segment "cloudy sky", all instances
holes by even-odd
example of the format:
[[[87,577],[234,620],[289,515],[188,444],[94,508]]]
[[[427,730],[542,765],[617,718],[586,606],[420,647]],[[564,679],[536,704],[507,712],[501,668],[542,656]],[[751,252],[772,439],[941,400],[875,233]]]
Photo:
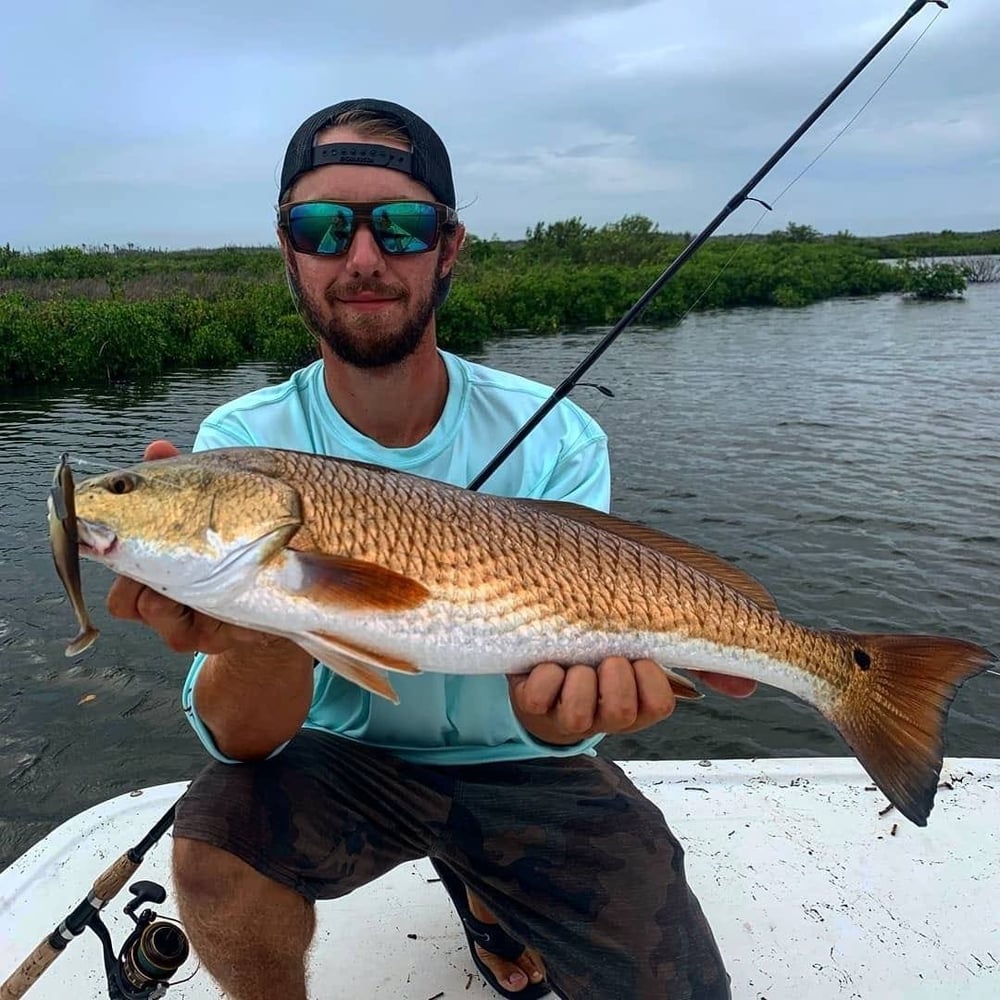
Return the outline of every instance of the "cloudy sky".
[[[238,0],[38,0],[5,7],[0,44],[0,243],[20,248],[109,243],[175,247],[273,243],[273,206],[284,147],[295,126],[313,111],[347,97],[368,96],[404,102],[435,125],[451,151],[462,214],[472,233],[516,238],[536,222],[579,216],[596,225],[638,211],[672,230],[699,230],[903,11],[910,0],[495,0],[369,0],[356,4]],[[923,230],[1000,228],[1000,4],[995,0],[954,0],[857,122],[761,223],[764,232],[794,222],[864,234]],[[771,200],[856,111],[939,11],[929,4],[755,193]],[[759,209],[746,205],[725,228],[743,233],[757,222]]]

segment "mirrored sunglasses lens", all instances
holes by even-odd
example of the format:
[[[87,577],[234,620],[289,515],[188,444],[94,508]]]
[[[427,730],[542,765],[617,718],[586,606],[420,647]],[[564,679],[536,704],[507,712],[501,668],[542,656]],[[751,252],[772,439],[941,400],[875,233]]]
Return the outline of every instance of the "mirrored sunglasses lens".
[[[437,236],[437,212],[433,205],[416,202],[396,202],[376,206],[372,213],[372,228],[385,252],[396,254],[417,253],[427,251],[435,244]]]
[[[300,251],[321,254],[343,254],[349,245],[354,226],[354,212],[347,206],[326,202],[316,202],[293,206],[289,215],[289,229],[293,246]]]

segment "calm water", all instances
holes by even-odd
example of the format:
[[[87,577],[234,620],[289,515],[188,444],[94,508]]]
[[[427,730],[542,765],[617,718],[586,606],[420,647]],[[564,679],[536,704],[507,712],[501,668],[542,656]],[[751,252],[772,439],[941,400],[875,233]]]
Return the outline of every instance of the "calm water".
[[[786,613],[809,625],[944,632],[1000,648],[1000,285],[972,286],[964,303],[916,304],[893,298],[836,301],[797,311],[741,311],[692,317],[676,330],[631,330],[588,377],[614,390],[613,400],[583,387],[574,396],[606,426],[613,447],[614,511],[698,542],[743,565],[768,585]],[[57,454],[69,449],[80,473],[136,461],[149,439],[164,436],[188,447],[201,417],[221,401],[284,376],[274,366],[248,365],[226,373],[186,372],[139,387],[32,392],[3,389],[0,421],[0,866],[60,821],[86,806],[133,787],[190,777],[204,754],[180,714],[177,696],[189,659],[166,651],[139,627],[110,620],[101,604],[111,576],[93,564],[84,565],[85,588],[103,637],[75,663],[63,657],[64,642],[76,629],[48,556],[44,501]],[[841,754],[847,751],[819,715],[780,692],[763,689],[748,703],[711,696],[644,735],[607,741],[607,750],[619,757],[700,757]],[[560,380],[598,339],[596,331],[498,342],[475,358],[553,383]],[[1000,755],[1000,678],[984,676],[962,690],[951,715],[948,752],[958,755]]]

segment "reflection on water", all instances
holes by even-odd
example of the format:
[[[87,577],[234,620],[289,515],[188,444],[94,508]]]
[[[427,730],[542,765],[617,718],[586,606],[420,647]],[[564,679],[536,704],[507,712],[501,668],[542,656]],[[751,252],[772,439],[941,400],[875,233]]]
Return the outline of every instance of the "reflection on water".
[[[610,435],[615,474],[614,511],[701,543],[744,566],[767,584],[786,613],[808,625],[947,633],[1000,648],[1000,504],[1000,340],[996,331],[1000,285],[972,286],[965,302],[920,304],[897,299],[843,300],[792,311],[746,310],[691,317],[675,330],[630,330],[586,379],[613,389],[613,400],[581,387],[573,397],[597,416]],[[84,587],[102,637],[92,651],[72,662],[62,655],[75,623],[50,563],[44,501],[58,455],[68,449],[78,470],[95,472],[137,460],[148,440],[163,436],[189,447],[201,416],[222,401],[283,376],[274,366],[247,365],[233,371],[181,373],[148,384],[62,391],[5,389],[0,408],[0,865],[54,825],[85,806],[129,788],[190,776],[205,757],[178,710],[178,691],[189,658],[168,652],[136,626],[112,621],[101,606],[110,575],[92,563],[84,566]],[[779,692],[763,690],[746,703],[711,696],[652,730],[605,743],[615,756],[682,757],[840,754],[847,751],[816,712]],[[574,367],[599,337],[593,330],[556,336],[509,339],[492,345],[475,358],[555,384]],[[1000,678],[985,677],[966,685],[953,708],[948,750],[955,755],[997,756]]]

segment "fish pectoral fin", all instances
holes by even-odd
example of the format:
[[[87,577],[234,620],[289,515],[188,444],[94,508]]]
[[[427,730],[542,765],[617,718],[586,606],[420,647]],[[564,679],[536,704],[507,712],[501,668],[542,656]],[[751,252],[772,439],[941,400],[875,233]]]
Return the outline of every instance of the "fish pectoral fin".
[[[380,565],[359,560],[309,551],[301,551],[285,549],[286,569],[283,575],[283,583],[297,595],[306,597],[320,605],[326,604],[341,610],[376,611],[392,612],[409,610],[423,604],[430,592],[419,582]]]
[[[291,540],[298,532],[303,524],[298,517],[291,517],[287,520],[277,524],[263,537],[258,542],[255,555],[259,565],[263,565],[269,562],[279,554],[284,551]]]
[[[310,633],[289,637],[323,666],[372,693],[379,695],[395,704],[399,704],[399,697],[384,673],[378,669],[352,655],[340,651],[331,644]]]
[[[311,630],[308,634],[314,643],[318,643],[338,655],[351,658],[380,669],[413,674],[421,673],[419,668],[408,660],[355,644],[334,634]]]
[[[518,499],[518,504],[548,512],[564,518],[588,524],[662,553],[722,582],[740,592],[759,606],[772,611],[778,610],[774,598],[764,586],[750,574],[711,552],[695,544],[668,534],[572,502],[548,500]]]
[[[235,547],[221,558],[204,577],[184,584],[182,597],[187,600],[207,602],[207,607],[217,607],[226,603],[232,596],[245,590],[255,579],[261,568],[269,564],[299,530],[302,522],[292,520],[274,525],[266,532]]]

